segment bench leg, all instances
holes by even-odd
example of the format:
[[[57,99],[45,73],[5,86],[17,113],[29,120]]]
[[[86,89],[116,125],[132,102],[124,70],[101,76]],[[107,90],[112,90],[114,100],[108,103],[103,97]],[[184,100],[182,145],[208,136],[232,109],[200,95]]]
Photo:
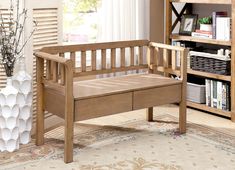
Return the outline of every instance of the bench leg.
[[[69,163],[73,162],[73,138],[74,126],[73,109],[73,102],[71,102],[65,109],[65,137],[64,150],[65,148],[64,155],[64,161],[65,163]]]
[[[42,78],[44,74],[44,60],[40,58],[37,58],[37,63],[36,61],[37,67],[36,66],[37,70],[37,111],[36,128],[36,145],[38,145],[39,146],[44,144],[44,109],[45,111],[44,104],[44,86],[42,82]]]
[[[40,83],[38,83],[37,86],[37,110],[36,127],[36,145],[39,146],[44,144],[44,92],[43,85]]]
[[[151,108],[147,108],[146,113],[146,120],[150,122],[151,121],[153,121],[153,107],[149,107]]]
[[[179,130],[181,134],[186,133],[186,114],[187,110],[186,105],[186,100],[182,100],[179,105]]]
[[[43,106],[42,106],[39,104],[38,103],[37,109],[37,113],[36,128],[36,145],[39,146],[44,144],[44,113]]]

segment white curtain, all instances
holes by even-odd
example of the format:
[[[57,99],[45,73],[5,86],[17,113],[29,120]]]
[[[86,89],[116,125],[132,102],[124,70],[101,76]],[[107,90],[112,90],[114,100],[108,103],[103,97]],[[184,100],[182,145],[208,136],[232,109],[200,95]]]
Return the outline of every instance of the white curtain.
[[[102,0],[102,6],[99,12],[99,16],[98,35],[97,40],[98,42],[117,41],[130,40],[145,39],[149,39],[149,12],[150,14],[149,0]],[[116,76],[131,73],[135,73],[135,71],[129,71],[129,72],[114,74],[103,75],[98,77]],[[117,51],[116,67],[120,67],[120,51]],[[110,55],[108,52],[107,61],[107,67],[110,67]],[[100,62],[101,58],[98,56],[97,68],[101,68]],[[126,65],[129,65],[130,61],[128,56],[126,59]]]
[[[102,0],[102,6],[100,12],[99,11],[100,19],[98,29],[98,41],[102,42],[107,41],[129,40],[144,39],[149,39],[149,0]]]

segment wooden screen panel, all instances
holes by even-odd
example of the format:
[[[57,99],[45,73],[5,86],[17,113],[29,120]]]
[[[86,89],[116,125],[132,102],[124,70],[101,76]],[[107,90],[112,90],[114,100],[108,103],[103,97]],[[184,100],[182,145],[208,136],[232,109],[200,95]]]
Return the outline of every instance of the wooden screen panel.
[[[38,9],[33,9],[33,18],[37,23],[36,31],[34,32],[33,39],[33,46],[34,50],[38,50],[46,46],[51,46],[58,45],[59,40],[58,39],[59,30],[58,29],[58,9],[56,8],[40,8]],[[33,61],[33,115],[35,121],[36,111],[36,58],[34,58]],[[52,115],[48,113],[44,116],[46,117],[50,117]]]

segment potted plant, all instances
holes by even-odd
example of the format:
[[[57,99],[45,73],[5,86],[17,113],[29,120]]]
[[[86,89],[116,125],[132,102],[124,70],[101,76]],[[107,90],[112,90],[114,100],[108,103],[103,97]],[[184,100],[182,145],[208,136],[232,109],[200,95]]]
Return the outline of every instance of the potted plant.
[[[205,31],[210,31],[211,33],[212,29],[212,17],[210,16],[206,17],[200,18],[199,17],[198,22],[200,25],[200,30]]]
[[[0,151],[7,151],[11,152],[19,148],[20,138],[20,123],[23,121],[20,121],[20,117],[26,113],[20,113],[25,110],[20,107],[22,103],[27,98],[19,97],[19,90],[13,84],[13,72],[15,67],[16,61],[20,60],[23,61],[24,59],[23,55],[23,51],[26,45],[33,34],[34,31],[32,31],[29,37],[24,37],[24,30],[27,17],[27,9],[20,9],[20,0],[11,0],[10,6],[6,14],[0,8],[0,65],[4,68],[7,78],[7,83],[5,88],[1,89],[0,94],[0,125]]]

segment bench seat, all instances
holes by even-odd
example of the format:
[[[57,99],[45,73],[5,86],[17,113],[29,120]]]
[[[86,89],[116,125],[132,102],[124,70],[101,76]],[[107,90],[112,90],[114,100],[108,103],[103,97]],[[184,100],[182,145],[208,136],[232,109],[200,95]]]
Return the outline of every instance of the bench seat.
[[[181,89],[182,81],[177,80],[159,75],[153,74],[134,74],[130,75],[116,77],[78,81],[73,83],[73,91],[75,107],[75,113],[74,119],[75,121],[82,120],[114,114],[124,112],[146,108],[164,104],[178,102],[182,99],[180,94]],[[51,89],[48,87],[45,93],[47,97],[46,104],[46,110],[64,118],[64,103],[64,96]]]
[[[140,90],[152,88],[161,87],[168,85],[175,85],[180,84],[183,82],[155,74],[132,74],[134,75],[129,75],[117,77],[106,78],[81,81],[74,82],[74,88],[73,92],[75,100],[79,100],[84,99],[96,97],[107,95],[115,94]]]

